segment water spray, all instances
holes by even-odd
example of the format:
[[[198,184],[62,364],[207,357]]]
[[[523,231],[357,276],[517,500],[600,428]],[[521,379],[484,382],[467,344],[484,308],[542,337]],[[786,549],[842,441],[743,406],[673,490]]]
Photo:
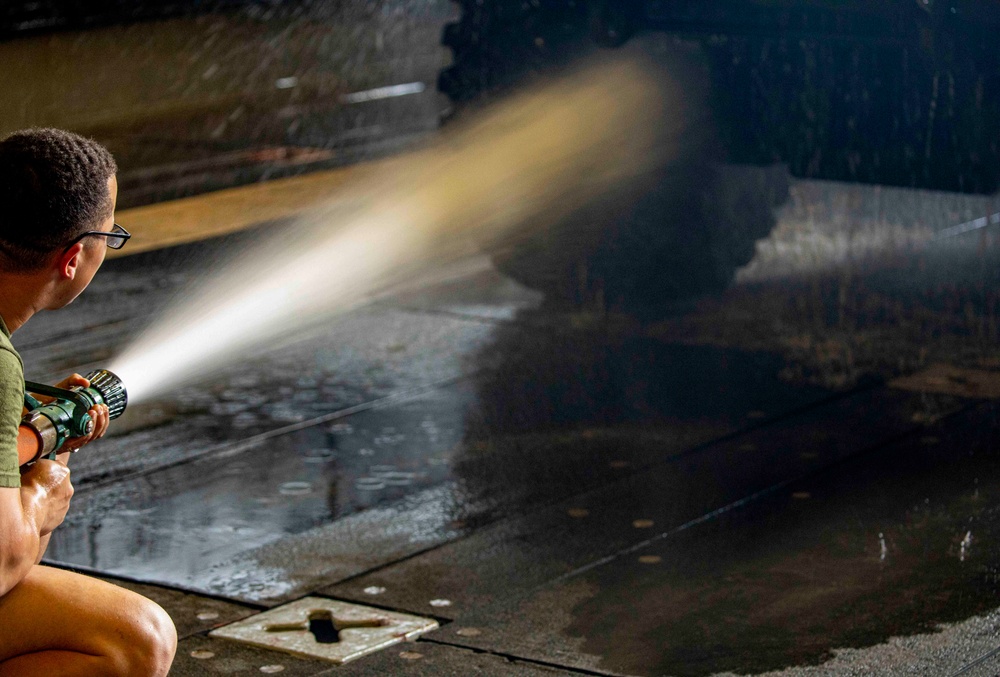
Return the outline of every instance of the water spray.
[[[117,419],[124,411],[127,404],[127,392],[121,379],[109,370],[100,369],[91,372],[84,377],[91,383],[88,387],[76,386],[66,389],[34,382],[26,381],[24,401],[28,412],[21,420],[21,425],[33,430],[41,442],[39,451],[34,458],[19,458],[19,466],[32,463],[40,458],[54,458],[56,453],[69,438],[85,436],[93,432],[95,424],[88,412],[94,407],[103,403],[109,408],[109,419]],[[44,403],[31,394],[52,398]]]
[[[537,228],[571,214],[584,205],[631,185],[667,155],[684,131],[687,102],[680,84],[634,60],[621,60],[592,67],[539,89],[527,91],[442,134],[431,147],[362,172],[363,179],[337,189],[326,204],[303,215],[298,222],[216,269],[220,272],[184,292],[164,314],[110,365],[128,382],[134,403],[161,394],[250,355],[247,351],[368,302],[375,295],[440,265],[464,244],[486,245],[515,235],[518,228]]]

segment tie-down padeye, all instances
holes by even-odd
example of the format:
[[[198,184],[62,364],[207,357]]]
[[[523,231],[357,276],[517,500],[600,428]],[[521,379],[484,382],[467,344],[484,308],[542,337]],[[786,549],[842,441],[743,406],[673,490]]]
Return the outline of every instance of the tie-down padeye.
[[[315,597],[308,597],[273,609],[212,631],[209,636],[227,639],[264,648],[269,648],[310,658],[319,658],[340,664],[407,640],[411,640],[439,626],[436,620]]]

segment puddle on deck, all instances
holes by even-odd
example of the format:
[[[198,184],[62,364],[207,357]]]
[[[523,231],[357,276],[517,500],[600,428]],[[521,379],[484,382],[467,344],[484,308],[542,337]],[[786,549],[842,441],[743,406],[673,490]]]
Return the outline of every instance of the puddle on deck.
[[[701,444],[799,408],[829,395],[828,390],[784,384],[776,378],[782,363],[776,356],[700,347],[674,346],[641,337],[616,338],[614,351],[596,345],[592,334],[530,333],[510,327],[484,352],[511,351],[504,370],[484,369],[472,377],[403,400],[264,439],[246,449],[234,448],[113,483],[83,488],[74,500],[74,511],[53,538],[47,557],[57,562],[186,586],[194,585],[204,571],[240,553],[333,522],[372,507],[389,505],[450,482],[462,487],[449,520],[466,525],[482,523],[597,486]],[[570,385],[581,370],[595,374],[582,387]],[[625,364],[641,365],[641,369],[622,369]],[[224,390],[218,406],[229,401]]]

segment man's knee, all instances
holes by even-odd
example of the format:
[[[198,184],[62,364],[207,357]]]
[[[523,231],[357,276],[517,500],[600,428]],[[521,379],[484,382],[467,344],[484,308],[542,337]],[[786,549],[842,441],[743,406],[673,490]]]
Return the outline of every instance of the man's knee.
[[[177,642],[176,630],[173,622],[167,613],[157,604],[142,597],[142,602],[130,615],[128,626],[128,641],[119,643],[115,663],[120,664],[124,675],[148,675],[152,677],[161,677],[167,674],[175,654]]]
[[[44,566],[35,566],[21,583],[0,600],[0,625],[20,628],[18,633],[0,631],[0,660],[20,661],[15,668],[8,666],[8,674],[62,674],[57,670],[28,672],[27,667],[47,663],[71,665],[76,661],[89,667],[86,673],[106,677],[162,677],[167,674],[176,649],[176,630],[168,614],[156,603],[132,591],[88,576]]]

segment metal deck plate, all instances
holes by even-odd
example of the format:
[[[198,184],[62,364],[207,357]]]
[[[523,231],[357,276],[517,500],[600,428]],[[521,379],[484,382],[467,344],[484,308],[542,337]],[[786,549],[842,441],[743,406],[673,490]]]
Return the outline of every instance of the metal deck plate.
[[[961,368],[946,364],[934,364],[925,370],[908,376],[895,379],[890,382],[890,387],[918,392],[978,399],[1000,399],[1000,372],[993,370],[977,370]]]
[[[273,649],[305,657],[324,659],[338,664],[342,664],[407,640],[411,640],[438,627],[436,620],[315,597],[308,597],[273,609],[212,631],[210,635],[260,647]]]

